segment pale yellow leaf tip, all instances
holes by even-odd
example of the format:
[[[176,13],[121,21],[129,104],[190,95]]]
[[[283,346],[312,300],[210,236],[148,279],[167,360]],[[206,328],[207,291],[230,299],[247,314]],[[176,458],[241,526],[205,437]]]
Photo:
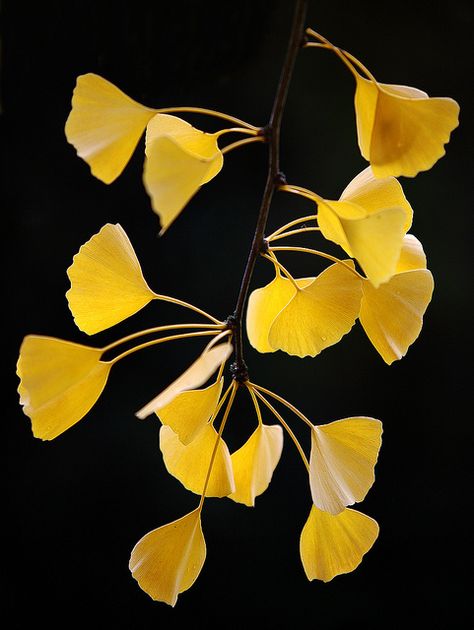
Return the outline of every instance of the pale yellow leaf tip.
[[[83,418],[96,402],[103,390],[107,381],[111,364],[100,361],[102,349],[93,348],[50,337],[30,335],[23,340],[17,365],[17,373],[20,379],[18,390],[24,413],[31,419],[33,435],[43,440],[52,440]]]
[[[206,546],[201,525],[201,513],[199,508],[173,522],[151,531],[138,541],[132,551],[129,563],[129,569],[141,588],[155,601],[161,601],[175,607],[179,594],[190,588],[197,578],[203,566],[206,555]]]
[[[132,315],[149,303],[155,297],[155,293],[149,288],[143,276],[139,262],[128,236],[119,224],[106,224],[81,247],[67,271],[71,286],[66,295],[71,312],[78,327],[90,335],[111,327]]]
[[[366,553],[371,549],[379,534],[379,526],[375,520],[355,510],[347,509],[335,516],[320,510],[313,505],[309,516],[303,528],[300,539],[300,557],[308,580],[320,580],[324,582],[328,582],[338,575],[349,573],[358,567]]]

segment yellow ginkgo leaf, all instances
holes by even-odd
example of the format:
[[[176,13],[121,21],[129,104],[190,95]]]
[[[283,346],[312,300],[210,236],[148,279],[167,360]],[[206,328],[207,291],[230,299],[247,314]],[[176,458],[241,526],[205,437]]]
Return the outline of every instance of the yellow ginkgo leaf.
[[[397,263],[396,272],[397,274],[405,271],[420,269],[426,269],[427,265],[426,255],[425,254],[421,242],[412,234],[405,235],[399,259]]]
[[[232,345],[229,343],[220,343],[203,352],[195,362],[163,391],[151,401],[136,413],[137,417],[142,419],[162,409],[176,398],[182,392],[195,389],[203,385],[214,373],[229,357],[232,352]]]
[[[395,177],[375,177],[370,165],[354,177],[340,196],[340,201],[348,201],[361,207],[368,214],[376,213],[383,209],[398,207],[405,209],[405,223],[403,228],[406,233],[411,226],[413,215],[413,211],[411,206],[405,196],[401,185]]]
[[[316,579],[328,582],[338,575],[351,572],[360,564],[364,555],[371,549],[379,534],[379,527],[375,520],[357,511],[348,508],[335,516],[320,510],[313,505],[300,537],[300,554],[304,570],[308,579],[312,580]]]
[[[231,457],[236,491],[229,495],[230,499],[248,506],[255,506],[255,497],[263,493],[267,488],[271,480],[274,471],[279,461],[283,447],[283,435],[282,428],[277,425],[266,425],[262,422],[240,449],[233,453]]]
[[[191,443],[206,425],[216,410],[222,389],[223,383],[222,378],[204,389],[196,389],[183,392],[179,394],[169,403],[158,411],[159,418],[164,425],[168,425],[177,435],[182,444],[187,445]]]
[[[89,164],[92,174],[105,183],[110,183],[120,175],[128,162],[147,124],[156,113],[154,109],[143,106],[130,98],[110,82],[95,74],[89,73],[78,77],[72,100],[72,109],[66,122],[65,131],[67,139],[77,150],[77,154]]]
[[[267,285],[252,292],[249,298],[246,319],[246,327],[249,340],[252,346],[261,353],[274,352],[276,349],[269,344],[268,337],[271,326],[276,317],[294,296],[297,291],[291,281],[281,275],[280,271],[277,269],[275,278]],[[303,288],[312,282],[314,278],[297,279],[297,285],[301,288]]]
[[[350,255],[357,259],[362,268],[373,285],[378,286],[389,279],[395,272],[397,262],[399,258],[405,232],[404,227],[406,223],[406,210],[402,207],[390,207],[375,211],[363,208],[357,204],[350,201],[325,201],[318,204],[318,224],[324,237],[337,243]]]
[[[153,600],[162,601],[172,606],[176,604],[178,595],[190,588],[197,578],[203,566],[206,555],[206,547],[201,525],[201,509],[196,509],[178,520],[153,530],[140,539],[132,551],[129,563],[129,568],[139,585]]]
[[[269,342],[272,347],[300,357],[315,356],[324,349],[340,341],[343,335],[349,332],[358,316],[360,308],[361,292],[361,280],[342,264],[337,263],[326,269],[309,284],[295,293],[295,295],[276,317],[270,328]],[[352,265],[350,260],[347,265]]]
[[[400,176],[415,177],[418,172],[430,169],[445,153],[444,145],[448,142],[452,131],[458,126],[459,106],[452,98],[431,98],[425,93],[417,89],[404,86],[382,84],[365,78],[356,72],[356,83],[355,106],[359,144],[362,154],[371,164],[375,177]]]
[[[155,293],[149,288],[143,276],[137,257],[125,231],[119,224],[106,224],[102,229],[83,245],[73,259],[73,263],[66,271],[71,282],[71,287],[66,294],[71,312],[78,327],[88,334],[93,334],[108,328],[132,315],[149,303],[155,297]]]
[[[162,135],[150,142],[147,146],[147,157],[145,161],[143,178],[145,187],[151,199],[153,210],[158,214],[162,228],[160,234],[163,234],[180,213],[185,206],[201,186],[218,173],[223,163],[222,153],[217,149],[214,155],[208,156],[208,138],[202,138],[203,150],[202,154],[191,151],[174,136]]]
[[[223,439],[219,437],[212,424],[208,424],[189,445],[184,445],[170,427],[163,425],[160,430],[160,447],[165,465],[169,473],[177,479],[189,490],[197,494],[202,494],[214,449],[218,441],[217,449],[206,491],[206,496],[223,497],[232,493],[235,489],[230,453]]]
[[[17,373],[20,379],[20,384],[18,390],[24,413],[31,419],[33,435],[43,440],[52,440],[84,417],[96,402],[103,390],[112,364],[99,361],[103,350],[44,336],[29,335],[23,340],[17,365]]]
[[[210,169],[208,173],[201,183],[204,184],[217,175],[221,169],[223,164],[223,156],[218,146],[218,140],[219,134],[215,133],[211,134],[204,132],[195,128],[187,122],[178,117],[165,114],[158,114],[150,120],[146,130],[146,141],[145,150],[147,157],[150,155],[150,147],[156,139],[163,136],[167,136],[174,140],[183,150],[194,155],[198,158],[203,158],[211,160],[210,165]]]
[[[431,299],[434,286],[433,278],[429,270],[423,269],[415,269],[396,274],[387,283],[375,289],[368,281],[363,281],[363,295],[360,312],[360,321],[371,342],[387,364],[402,358],[406,353],[409,347],[419,335],[422,327],[423,316]]]
[[[379,420],[366,417],[352,417],[315,427],[312,431],[312,441],[310,459],[310,484],[313,503],[319,509],[334,515],[338,514],[344,510],[346,506],[362,501],[375,480],[374,469],[381,444],[382,425]]]

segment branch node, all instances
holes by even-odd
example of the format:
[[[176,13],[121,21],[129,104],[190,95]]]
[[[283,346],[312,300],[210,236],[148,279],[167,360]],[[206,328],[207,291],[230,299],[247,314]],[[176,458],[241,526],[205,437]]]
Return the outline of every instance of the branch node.
[[[280,171],[275,175],[274,182],[277,187],[287,185],[287,182],[285,174],[281,171]]]
[[[233,362],[230,366],[230,372],[234,380],[241,385],[248,381],[248,369],[246,363],[242,360],[238,362]]]

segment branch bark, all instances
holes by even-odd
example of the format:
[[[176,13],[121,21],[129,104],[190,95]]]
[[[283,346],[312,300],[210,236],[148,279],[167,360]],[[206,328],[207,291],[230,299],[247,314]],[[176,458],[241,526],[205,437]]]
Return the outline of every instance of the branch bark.
[[[269,122],[265,129],[269,152],[267,177],[254,235],[246,265],[244,271],[234,313],[229,322],[234,332],[235,356],[234,362],[231,366],[231,371],[235,380],[242,382],[248,379],[247,367],[244,360],[242,327],[243,323],[243,313],[257,257],[265,248],[264,236],[273,194],[280,184],[284,183],[284,176],[280,170],[280,130],[289,87],[298,52],[303,43],[305,23],[307,8],[307,0],[296,0],[293,21],[288,43],[287,50],[274,100]]]

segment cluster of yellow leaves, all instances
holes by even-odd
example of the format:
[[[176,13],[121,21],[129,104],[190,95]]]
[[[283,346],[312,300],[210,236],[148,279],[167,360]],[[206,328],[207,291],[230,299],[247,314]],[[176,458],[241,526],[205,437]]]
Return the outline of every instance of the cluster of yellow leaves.
[[[316,426],[288,402],[248,380],[244,384],[255,406],[257,427],[241,447],[232,454],[222,436],[238,386],[234,381],[224,393],[223,369],[232,352],[231,327],[184,301],[154,293],[146,282],[131,243],[120,225],[107,224],[80,248],[67,272],[72,285],[66,296],[77,327],[91,336],[128,318],[154,300],[172,301],[210,319],[212,324],[169,325],[138,332],[99,349],[49,337],[28,335],[22,344],[18,365],[20,403],[31,420],[34,436],[51,441],[84,417],[99,398],[113,364],[139,349],[175,339],[208,335],[213,337],[196,360],[181,375],[135,414],[140,418],[157,416],[161,422],[159,444],[167,470],[187,489],[201,497],[198,507],[180,519],[149,532],[135,545],[130,558],[131,573],[151,598],[175,605],[178,595],[193,585],[206,559],[206,546],[201,525],[201,514],[205,497],[225,497],[249,507],[268,488],[284,447],[282,426],[264,424],[258,401],[263,402],[294,439],[308,471],[312,505],[300,538],[300,555],[307,578],[328,581],[357,567],[378,536],[377,522],[349,507],[363,500],[374,481],[374,471],[381,444],[382,422],[370,417],[352,417]],[[351,181],[338,200],[329,200],[298,186],[281,186],[285,190],[308,197],[317,205],[315,231],[344,250],[343,260],[308,248],[274,247],[272,241],[292,235],[282,228],[268,238],[268,257],[275,265],[275,278],[249,296],[246,325],[249,341],[260,353],[282,351],[299,357],[314,356],[342,339],[359,319],[370,341],[388,365],[403,356],[419,334],[434,286],[421,243],[409,232],[414,214],[395,176],[412,176],[431,167],[444,153],[444,146],[458,122],[459,105],[449,98],[432,98],[416,88],[379,83],[358,60],[308,28],[307,34],[320,42],[312,45],[333,50],[350,70],[356,80],[355,109],[360,154],[371,164]],[[139,104],[102,77],[90,73],[78,77],[65,130],[68,140],[90,167],[92,174],[108,185],[121,174],[146,130],[143,181],[164,233],[199,188],[217,175],[223,166],[223,150],[218,147],[219,137],[228,132],[244,133],[256,140],[264,140],[262,130],[225,114],[200,110],[234,122],[238,126],[206,134],[171,113],[199,111],[195,108],[152,109]],[[316,277],[293,278],[275,256],[284,249],[320,255],[334,262]],[[309,462],[285,420],[266,399],[269,394],[306,422],[312,432]],[[149,340],[106,360],[104,354],[135,338],[174,330],[178,334]],[[223,416],[218,429],[214,425],[222,410]]]
[[[274,279],[264,287],[255,290],[250,296],[247,314],[247,331],[250,342],[259,352],[272,352],[279,350],[301,357],[315,356],[324,349],[338,342],[353,326],[358,318],[373,345],[388,364],[403,357],[420,332],[424,313],[431,299],[433,288],[433,277],[426,267],[426,259],[421,243],[406,231],[410,228],[413,213],[398,181],[392,177],[376,179],[369,166],[349,184],[338,201],[324,200],[314,195],[318,210],[315,219],[323,236],[339,245],[358,262],[367,277],[356,272],[353,260],[339,260],[315,277],[290,279],[284,276],[276,265]]]
[[[223,166],[223,155],[218,146],[218,138],[228,130],[211,133],[202,132],[180,118],[144,106],[136,102],[107,80],[93,73],[89,73],[78,77],[72,100],[72,109],[65,126],[66,138],[76,149],[79,156],[89,164],[92,174],[106,184],[113,182],[121,173],[127,164],[145,130],[145,159],[143,177],[145,187],[151,199],[153,210],[159,215],[163,233],[175,219],[198,189],[217,175]],[[238,132],[255,133],[244,128],[236,128]]]

